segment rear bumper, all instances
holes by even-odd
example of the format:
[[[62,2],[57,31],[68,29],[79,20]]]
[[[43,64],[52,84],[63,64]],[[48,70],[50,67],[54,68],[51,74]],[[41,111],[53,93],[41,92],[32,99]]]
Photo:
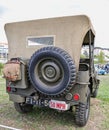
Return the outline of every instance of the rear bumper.
[[[38,100],[34,99],[35,98],[31,96],[26,98],[26,103],[29,104],[38,106],[43,107],[49,107],[50,108],[59,110],[64,111],[69,110],[71,106],[76,105],[80,102],[70,101],[64,101],[57,99],[47,99],[49,98],[45,99],[46,98],[42,99],[36,99]]]
[[[70,101],[61,100],[58,98],[59,99],[49,98],[41,98],[37,99],[33,96],[23,97],[19,95],[11,94],[9,94],[9,100],[15,102],[19,103],[23,103],[23,102],[27,104],[29,104],[40,107],[47,107],[58,110],[64,111],[69,110],[71,106],[77,105],[79,103],[77,100],[77,102],[72,100]]]

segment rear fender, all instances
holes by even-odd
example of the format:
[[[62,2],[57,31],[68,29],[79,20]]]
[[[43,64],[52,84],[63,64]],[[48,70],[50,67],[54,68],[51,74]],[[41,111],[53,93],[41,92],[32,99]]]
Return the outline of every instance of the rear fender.
[[[85,103],[87,99],[88,95],[88,93],[87,93],[89,89],[88,85],[87,84],[85,85],[76,84],[72,90],[71,94],[72,92],[72,95],[77,94],[79,94],[80,97],[78,102]]]

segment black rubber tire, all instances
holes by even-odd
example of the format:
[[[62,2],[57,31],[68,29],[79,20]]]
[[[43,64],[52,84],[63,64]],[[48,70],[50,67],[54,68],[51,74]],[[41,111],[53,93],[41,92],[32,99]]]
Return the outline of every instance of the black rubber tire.
[[[92,97],[95,98],[97,97],[98,93],[98,89],[95,89],[93,93],[92,92]]]
[[[24,114],[25,113],[31,112],[33,109],[33,105],[29,104],[22,103],[18,103],[14,102],[14,106],[17,112]]]
[[[79,103],[78,105],[76,105],[76,112],[75,112],[75,123],[76,123],[76,125],[78,125],[79,127],[85,126],[88,120],[89,117],[89,113],[90,113],[90,92],[88,93],[87,101],[86,104],[83,103]],[[90,90],[89,90],[90,91]]]
[[[46,95],[55,95],[64,94],[71,89],[74,83],[75,83],[76,75],[76,71],[74,63],[72,59],[69,54],[65,51],[59,48],[55,47],[44,47],[34,53],[31,58],[29,62],[28,70],[29,74],[30,81],[35,88],[37,90],[42,93]],[[48,68],[52,68],[52,72],[56,72],[51,74],[51,75],[45,76],[45,71],[45,69],[43,73],[42,68],[47,68],[46,64],[47,66],[48,64]],[[50,77],[54,76],[53,79]],[[50,63],[50,67],[49,66]],[[47,72],[46,74],[47,75]]]

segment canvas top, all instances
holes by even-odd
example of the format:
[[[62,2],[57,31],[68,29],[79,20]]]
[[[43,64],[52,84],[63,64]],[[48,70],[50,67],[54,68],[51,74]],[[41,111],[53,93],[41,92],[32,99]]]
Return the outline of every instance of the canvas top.
[[[83,43],[89,44],[88,32],[91,30],[92,38],[92,42],[94,41],[95,33],[95,32],[92,25],[90,20],[87,16],[83,15],[78,15],[76,16],[69,16],[53,18],[42,19],[27,21],[19,22],[9,23],[5,25],[5,30],[8,41],[9,47],[9,59],[15,57],[19,57],[30,58],[33,53],[39,49],[46,46],[56,46],[61,48],[67,51],[71,56],[75,63],[78,69],[78,65],[80,57],[81,47]]]

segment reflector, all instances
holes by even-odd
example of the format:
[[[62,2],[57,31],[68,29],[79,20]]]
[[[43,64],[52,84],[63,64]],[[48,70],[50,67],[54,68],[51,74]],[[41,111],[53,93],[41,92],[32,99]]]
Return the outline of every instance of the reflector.
[[[8,93],[9,92],[11,91],[11,87],[9,86],[8,85],[6,89]]]
[[[76,101],[78,101],[80,99],[80,95],[76,93],[76,94],[73,95],[73,99]]]

